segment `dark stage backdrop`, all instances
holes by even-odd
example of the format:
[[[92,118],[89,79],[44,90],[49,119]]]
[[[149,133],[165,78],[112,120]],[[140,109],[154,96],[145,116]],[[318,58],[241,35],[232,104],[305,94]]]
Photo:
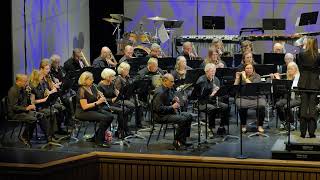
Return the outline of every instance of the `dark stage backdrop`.
[[[92,61],[97,57],[100,55],[100,51],[103,46],[107,46],[111,49],[114,54],[116,54],[116,32],[113,36],[112,34],[115,28],[112,24],[103,20],[102,18],[110,18],[109,14],[122,14],[124,13],[123,4],[123,0],[91,0],[89,5],[90,9],[90,37],[91,61]],[[120,26],[122,30],[121,35],[123,32],[123,25]]]

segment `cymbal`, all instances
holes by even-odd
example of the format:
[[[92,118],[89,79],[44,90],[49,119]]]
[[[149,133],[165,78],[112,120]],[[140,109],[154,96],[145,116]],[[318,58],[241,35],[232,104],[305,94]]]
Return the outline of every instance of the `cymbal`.
[[[123,21],[132,21],[132,19],[128,17],[126,17],[122,14],[110,14],[111,17],[118,20]]]
[[[111,18],[102,18],[103,20],[111,23],[116,23],[120,24],[121,22],[119,20]]]
[[[157,21],[162,21],[167,20],[167,18],[156,16],[154,17],[150,17],[146,19],[150,20]]]

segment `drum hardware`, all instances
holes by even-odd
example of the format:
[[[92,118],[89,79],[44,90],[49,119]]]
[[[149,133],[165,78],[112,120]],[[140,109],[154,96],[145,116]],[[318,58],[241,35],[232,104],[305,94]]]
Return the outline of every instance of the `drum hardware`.
[[[167,18],[156,16],[154,17],[150,17],[146,19],[154,21],[154,26],[155,36],[152,38],[156,39],[160,39],[158,37],[158,30],[156,26],[157,24],[157,22],[163,21],[167,20]]]

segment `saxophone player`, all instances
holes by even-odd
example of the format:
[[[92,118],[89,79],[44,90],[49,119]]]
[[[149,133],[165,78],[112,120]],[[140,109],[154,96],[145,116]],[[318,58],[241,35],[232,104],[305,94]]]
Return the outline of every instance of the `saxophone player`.
[[[25,122],[25,127],[23,131],[21,136],[19,138],[20,141],[24,143],[27,147],[31,147],[30,139],[31,139],[38,120],[41,121],[43,116],[43,114],[38,112],[36,112],[36,107],[35,105],[31,103],[30,94],[30,90],[28,84],[28,79],[27,75],[23,74],[17,74],[15,83],[10,89],[8,92],[8,114],[10,118],[20,120],[24,122]]]
[[[64,69],[67,75],[71,73],[79,70],[83,68],[84,67],[88,66],[88,65],[83,59],[82,53],[81,49],[77,48],[75,48],[72,53],[72,57],[67,60],[64,64]]]

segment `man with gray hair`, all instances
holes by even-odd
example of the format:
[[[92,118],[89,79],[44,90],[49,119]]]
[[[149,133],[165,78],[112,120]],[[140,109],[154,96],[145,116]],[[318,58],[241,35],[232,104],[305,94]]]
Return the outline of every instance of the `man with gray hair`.
[[[127,47],[126,45],[124,51],[124,55],[119,61],[119,63],[125,62],[129,59],[133,58],[134,50],[134,49],[131,45],[127,45]]]
[[[285,49],[283,44],[279,43],[275,43],[273,46],[273,53],[285,53]]]
[[[221,117],[220,126],[218,130],[217,129],[217,133],[221,135],[226,133],[225,127],[223,126],[228,124],[229,122],[229,115],[230,109],[227,104],[220,101],[218,103],[214,97],[220,87],[220,81],[215,75],[216,71],[216,67],[213,63],[209,63],[204,67],[205,74],[199,77],[196,84],[201,87],[201,92],[203,93],[199,96],[206,96],[206,101],[202,101],[198,102],[200,103],[199,109],[204,112],[207,108],[207,112],[209,116],[209,128],[213,135],[213,130],[215,127],[215,118],[217,113],[221,113]],[[217,102],[220,108],[216,108]],[[209,94],[204,94],[207,92]],[[228,101],[227,98],[226,101]]]
[[[151,46],[150,50],[151,50],[149,55],[147,56],[146,57],[152,58],[150,57],[157,58],[161,57],[161,46],[155,43],[154,42]]]
[[[157,75],[163,75],[164,73],[162,69],[158,67],[158,60],[155,58],[150,58],[147,63],[147,67],[144,68],[139,71],[138,74],[141,77]]]
[[[190,42],[188,41],[183,43],[183,47],[182,51],[183,50],[181,54],[183,56],[188,60],[191,60],[196,59],[197,55],[193,52],[193,44]]]

